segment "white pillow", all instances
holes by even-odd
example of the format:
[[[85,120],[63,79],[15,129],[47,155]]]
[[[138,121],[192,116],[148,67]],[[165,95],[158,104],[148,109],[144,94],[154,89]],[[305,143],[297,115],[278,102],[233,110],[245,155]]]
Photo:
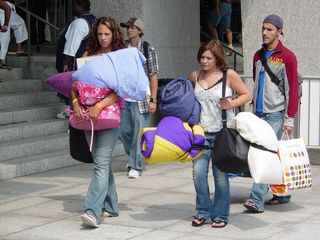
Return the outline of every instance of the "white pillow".
[[[250,146],[248,154],[248,163],[251,175],[254,180],[255,183],[274,184],[281,184],[283,183],[282,178],[281,163],[279,158],[277,154],[266,151],[261,150],[254,147]]]
[[[237,114],[237,116],[233,120],[232,124],[242,137],[251,143],[255,143],[263,146],[270,150],[277,151],[278,147],[278,142],[277,137],[272,127],[265,121],[254,114],[249,112],[242,112]]]

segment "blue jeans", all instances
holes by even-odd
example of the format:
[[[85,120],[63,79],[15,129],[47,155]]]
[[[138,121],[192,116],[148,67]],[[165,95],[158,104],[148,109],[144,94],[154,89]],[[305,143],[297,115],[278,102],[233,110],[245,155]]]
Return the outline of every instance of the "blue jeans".
[[[250,198],[255,202],[256,206],[259,211],[264,211],[264,205],[265,201],[268,191],[268,184],[260,184],[254,183],[251,191]],[[259,117],[267,122],[268,122],[273,129],[279,141],[281,139],[283,122],[284,122],[284,114],[281,110],[281,112],[269,113],[263,116]],[[291,196],[287,195],[289,196],[277,196],[280,202],[281,201],[285,202],[289,202]]]
[[[121,109],[121,116],[120,135],[120,139],[124,146],[125,151],[129,155],[128,164],[128,170],[133,169],[137,170],[141,176],[142,168],[142,157],[140,147],[140,140],[139,135],[142,129],[143,128],[148,126],[150,121],[150,117],[149,113],[140,114],[137,102],[131,102],[125,101],[125,107]]]
[[[193,178],[196,194],[196,216],[200,218],[210,219],[215,220],[220,220],[226,222],[228,221],[230,205],[230,189],[228,175],[220,171],[214,164],[211,158],[212,150],[205,150],[204,154],[200,157],[193,161]],[[211,201],[209,188],[208,181],[208,174],[210,159],[212,163],[212,171],[214,179],[215,193],[213,202]],[[210,145],[213,146],[216,135],[216,133],[206,133],[206,145]]]
[[[119,137],[119,128],[104,130],[94,131],[94,137],[92,153],[94,164],[93,174],[92,178],[87,194],[84,204],[83,210],[85,213],[90,212],[96,219],[98,221],[100,217],[101,212],[104,211],[108,212],[112,216],[116,216],[119,214],[119,210],[117,202],[117,196],[115,182],[112,170],[111,160],[114,147],[116,142]],[[84,131],[88,142],[90,143],[91,131]]]

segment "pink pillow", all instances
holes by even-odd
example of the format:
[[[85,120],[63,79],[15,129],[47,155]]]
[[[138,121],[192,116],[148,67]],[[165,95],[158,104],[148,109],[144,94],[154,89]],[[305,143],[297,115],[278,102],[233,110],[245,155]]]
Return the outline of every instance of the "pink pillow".
[[[78,92],[79,96],[78,97],[79,102],[80,100],[81,105],[87,106],[91,106],[97,104],[95,103],[99,102],[112,92],[113,92],[110,88],[101,87],[86,83],[78,81],[76,81],[75,84],[75,88]]]
[[[56,74],[48,78],[45,82],[48,85],[61,94],[69,98],[70,98],[71,87],[73,83],[72,76],[72,75],[74,72],[75,71],[71,71],[69,72],[64,72]]]
[[[93,124],[87,116],[85,120],[79,121],[78,122],[72,113],[69,120],[72,127],[79,129],[88,130],[92,129],[93,130],[98,130],[111,128],[115,128],[119,127],[120,121],[120,112],[118,102],[116,102],[102,109],[98,118]],[[114,92],[111,89],[97,86],[90,84],[82,82],[76,81],[75,84],[75,88],[78,92],[78,99],[81,105],[85,107],[94,105],[99,102],[112,92]]]
[[[71,126],[77,129],[88,130],[98,130],[114,128],[118,128],[120,124],[120,112],[119,107],[117,103],[114,103],[104,108],[100,113],[100,114],[95,122],[91,125],[91,123],[89,119],[85,114],[85,120],[78,121],[75,117],[73,113],[71,113],[69,120]]]
[[[112,92],[113,92],[113,90],[108,88],[96,86],[94,85],[78,81],[75,82],[75,87],[79,94],[79,100],[81,104],[87,106],[91,106],[99,102]],[[124,101],[121,97],[117,102],[120,108],[124,108]]]

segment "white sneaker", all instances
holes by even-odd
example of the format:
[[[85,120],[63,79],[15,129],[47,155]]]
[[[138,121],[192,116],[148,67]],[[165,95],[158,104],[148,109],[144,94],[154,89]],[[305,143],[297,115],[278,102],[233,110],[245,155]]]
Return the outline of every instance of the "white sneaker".
[[[69,119],[70,115],[70,112],[64,111],[59,113],[55,116],[58,118],[63,119]]]
[[[225,55],[227,56],[231,56],[232,55],[232,51],[228,49],[225,50]],[[232,45],[228,45],[229,48],[234,49]]]
[[[81,215],[81,219],[83,224],[83,226],[88,227],[94,228],[98,228],[100,226],[97,223],[97,222],[94,216],[93,216],[89,214],[85,213]]]
[[[139,178],[140,176],[139,172],[137,170],[133,169],[131,169],[128,174],[128,178],[135,179]]]

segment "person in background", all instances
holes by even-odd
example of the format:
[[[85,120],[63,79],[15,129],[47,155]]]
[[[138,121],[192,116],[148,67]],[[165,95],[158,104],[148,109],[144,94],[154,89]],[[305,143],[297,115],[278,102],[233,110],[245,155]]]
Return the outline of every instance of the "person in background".
[[[217,134],[223,127],[222,118],[222,109],[226,109],[227,119],[227,126],[230,126],[231,122],[234,117],[234,108],[243,105],[251,100],[251,94],[237,73],[233,70],[228,68],[228,64],[225,59],[223,48],[218,40],[213,40],[204,44],[198,49],[197,59],[200,66],[200,70],[192,72],[189,78],[193,84],[196,98],[200,104],[201,108],[200,123],[204,129],[206,140],[206,145],[214,146],[215,138]],[[230,205],[230,190],[228,174],[220,171],[215,165],[213,159],[213,149],[205,150],[204,155],[193,161],[193,180],[196,193],[196,215],[192,222],[192,226],[197,227],[201,226],[211,219],[213,228],[222,228],[226,226],[228,221]],[[208,183],[208,174],[210,161],[211,163],[215,189],[213,202],[210,197],[210,191]],[[226,97],[222,99],[222,83],[223,71],[226,71]],[[237,97],[233,97],[233,92],[237,93]]]
[[[45,23],[42,22],[31,16],[30,21],[30,34],[31,44],[41,44],[45,42]],[[39,1],[35,0],[31,0],[30,3],[30,8],[33,12],[39,16],[44,19],[46,19],[47,12],[47,8],[48,0],[43,0]]]
[[[149,77],[150,85],[150,89],[143,101],[136,101],[132,99],[125,99],[125,106],[121,111],[121,128],[120,138],[124,146],[126,152],[129,156],[127,168],[129,178],[135,179],[140,177],[142,173],[142,156],[141,156],[139,135],[141,130],[149,125],[150,121],[150,114],[155,113],[157,105],[158,75],[159,71],[157,54],[154,48],[148,43],[142,40],[143,32],[143,23],[141,19],[135,18],[131,18],[125,23],[121,23],[120,26],[126,28],[128,39],[126,42],[128,47],[136,47],[143,53],[147,60],[144,67],[146,75]]]
[[[23,19],[16,13],[16,9],[15,5],[20,2],[17,0],[9,0],[3,2],[8,5],[11,10],[11,16],[7,19],[10,19],[8,23],[6,19],[9,16],[5,16],[5,12],[1,9],[0,15],[0,19],[1,23],[4,23],[2,30],[0,34],[0,43],[1,47],[0,54],[0,68],[5,69],[11,69],[9,65],[6,62],[6,57],[8,50],[10,39],[10,29],[14,30],[13,31],[16,42],[16,55],[20,57],[21,56],[28,56],[22,43],[28,39],[28,35],[25,23]]]
[[[9,22],[11,14],[11,9],[4,1],[0,1],[0,34],[1,36],[1,33],[4,33],[8,31]],[[9,70],[12,68],[5,63],[5,57],[2,57],[2,60],[0,57],[0,69],[5,69]],[[0,36],[0,48],[2,48],[2,37]]]
[[[253,95],[253,112],[259,117],[268,122],[276,134],[280,141],[283,131],[292,136],[294,128],[294,120],[298,107],[298,81],[297,60],[295,54],[283,45],[279,38],[283,33],[283,20],[278,15],[272,14],[263,19],[262,30],[262,48],[257,51],[254,55],[253,64],[253,76],[255,81]],[[265,201],[268,191],[268,185],[254,183],[251,192],[250,199],[245,200],[244,207],[251,212],[258,213],[264,212],[264,207]],[[284,204],[290,202],[291,195],[283,196],[278,196],[274,194],[272,198],[265,203],[271,205]],[[280,81],[279,85],[275,84],[263,66],[259,53],[264,56],[271,71]]]
[[[114,176],[112,170],[111,158],[114,147],[119,137],[119,128],[114,129],[109,129],[94,131],[94,141],[92,155],[94,162],[93,176],[84,202],[83,213],[81,217],[84,226],[91,227],[98,227],[100,222],[109,217],[116,217],[119,213],[118,201]],[[113,18],[107,17],[100,17],[93,27],[88,46],[83,56],[92,56],[99,55],[120,49],[126,48],[121,30]],[[87,109],[88,115],[94,122],[104,107],[110,105],[118,100],[118,96],[113,92],[99,102],[95,105]],[[75,115],[79,120],[83,119],[84,106],[79,103],[76,89],[73,86],[71,91],[72,103]],[[88,142],[90,141],[91,135],[91,131],[84,131]]]
[[[213,8],[210,13],[209,15],[208,22],[208,27],[211,34],[213,38],[214,39],[218,40],[219,39],[219,35],[217,30],[217,26],[223,29],[225,33],[226,38],[228,45],[229,48],[233,49],[232,43],[233,37],[232,32],[230,27],[231,23],[231,16],[232,10],[231,1],[229,0],[213,0],[214,4],[213,3]],[[227,49],[226,54],[227,56],[231,55],[231,51]]]
[[[10,19],[11,13],[11,9],[4,1],[0,0],[0,9],[4,12],[1,12],[0,17],[1,15],[1,20],[0,18],[1,24],[1,28],[0,32],[6,32],[8,29],[8,27]]]
[[[75,19],[68,24],[65,28],[59,39],[57,46],[56,53],[56,67],[58,72],[62,72],[71,71],[76,69],[75,62],[76,58],[82,57],[83,53],[85,52],[89,37],[90,31],[93,25],[96,21],[96,17],[90,13],[90,0],[72,0],[72,13]],[[57,118],[65,119],[69,118],[70,114],[67,110],[57,114]],[[69,105],[69,99],[58,93],[58,97],[59,97],[65,101],[66,105]]]

